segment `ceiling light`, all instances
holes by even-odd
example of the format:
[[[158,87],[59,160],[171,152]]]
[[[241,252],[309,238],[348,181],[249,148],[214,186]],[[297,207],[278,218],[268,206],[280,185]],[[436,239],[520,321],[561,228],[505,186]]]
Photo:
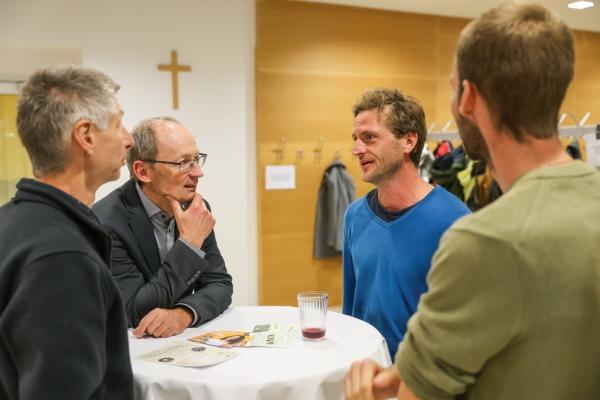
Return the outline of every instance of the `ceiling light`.
[[[576,9],[579,10],[587,8],[592,7],[594,6],[594,2],[588,1],[578,1],[574,2],[571,2],[566,6],[572,9]]]

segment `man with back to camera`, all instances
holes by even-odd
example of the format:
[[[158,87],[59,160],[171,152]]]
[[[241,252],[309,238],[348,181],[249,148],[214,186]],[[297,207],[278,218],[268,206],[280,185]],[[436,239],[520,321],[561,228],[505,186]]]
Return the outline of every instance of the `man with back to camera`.
[[[421,106],[415,99],[396,90],[379,88],[366,91],[353,110],[355,120],[352,136],[355,143],[352,151],[359,161],[364,181],[375,184],[377,188],[350,205],[346,212],[344,223],[343,280],[343,312],[368,322],[377,328],[385,338],[393,356],[405,332],[408,319],[416,310],[420,296],[427,290],[426,277],[441,236],[454,221],[470,212],[463,202],[440,186],[434,187],[421,179],[418,168],[420,158],[426,139],[425,116]]]
[[[538,5],[508,4],[490,10],[468,25],[460,35],[451,82],[454,92],[451,107],[467,152],[473,157],[491,162],[495,177],[505,194],[494,203],[455,224],[443,237],[428,278],[429,292],[425,294],[398,350],[395,366],[383,369],[369,359],[354,363],[346,378],[346,396],[350,399],[385,398],[396,395],[402,399],[448,399],[456,397],[472,399],[600,399],[598,373],[600,362],[600,254],[595,249],[600,240],[600,175],[592,166],[573,160],[564,150],[557,132],[558,113],[574,71],[574,52],[572,36],[565,24],[549,11]]]
[[[93,210],[108,228],[113,238],[112,272],[123,294],[129,325],[135,328],[133,333],[140,338],[145,334],[157,337],[167,337],[181,333],[185,328],[202,324],[221,314],[231,303],[232,281],[219,250],[213,228],[215,221],[208,204],[196,190],[199,178],[203,176],[202,167],[208,155],[199,152],[193,135],[175,119],[168,117],[158,117],[142,121],[132,131],[135,145],[128,157],[128,165],[132,178],[95,205]]]
[[[121,123],[123,112],[115,96],[119,86],[106,75],[90,69],[78,67],[59,67],[37,71],[24,83],[19,100],[17,118],[18,133],[31,161],[35,179],[20,179],[15,197],[0,209],[0,399],[133,399],[133,378],[130,364],[126,323],[121,296],[109,270],[111,242],[110,237],[90,210],[97,188],[104,183],[117,179],[133,140]]]

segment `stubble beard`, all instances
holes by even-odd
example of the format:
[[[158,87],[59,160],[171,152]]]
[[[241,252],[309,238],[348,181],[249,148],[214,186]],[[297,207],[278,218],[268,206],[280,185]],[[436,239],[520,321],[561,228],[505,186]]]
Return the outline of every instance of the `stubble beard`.
[[[482,160],[490,164],[491,160],[488,149],[480,129],[474,124],[466,118],[460,115],[454,115],[460,136],[463,142],[464,147],[467,154],[472,160]]]
[[[402,160],[395,160],[388,164],[383,164],[380,171],[376,171],[369,177],[364,177],[363,180],[376,186],[380,186],[389,180],[394,176],[401,170],[402,166]]]

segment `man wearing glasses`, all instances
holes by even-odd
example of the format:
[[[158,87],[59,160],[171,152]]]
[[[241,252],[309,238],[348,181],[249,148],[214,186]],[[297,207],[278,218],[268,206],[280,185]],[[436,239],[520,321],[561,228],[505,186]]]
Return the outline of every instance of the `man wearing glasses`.
[[[175,119],[168,117],[157,117],[143,121],[131,131],[135,144],[129,154],[127,162],[132,179],[97,203],[92,209],[109,229],[113,239],[111,271],[120,288],[124,300],[128,322],[137,338],[146,335],[166,337],[178,334],[190,326],[197,326],[214,318],[224,311],[231,303],[232,281],[219,250],[213,230],[215,222],[208,204],[196,190],[207,155],[199,152],[192,134]]]

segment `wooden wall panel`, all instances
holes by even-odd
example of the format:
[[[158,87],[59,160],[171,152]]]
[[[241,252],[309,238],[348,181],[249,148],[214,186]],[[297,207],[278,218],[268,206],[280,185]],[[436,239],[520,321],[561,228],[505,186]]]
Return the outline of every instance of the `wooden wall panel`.
[[[369,75],[374,72],[373,65],[377,65],[377,74],[392,76],[404,75],[431,76],[435,73],[435,65],[429,63],[435,50],[435,20],[428,16],[417,14],[402,14],[322,4],[308,4],[300,2],[259,1],[257,5],[257,47],[259,54],[259,69],[265,69],[313,71],[322,74],[348,74]]]
[[[16,121],[17,107],[18,100],[17,95],[5,94],[0,96],[0,206],[13,197],[16,191],[15,185],[21,177],[32,177],[32,171],[30,162],[25,149],[22,145],[17,133]]]
[[[449,106],[451,91],[448,79],[451,71],[458,36],[469,20],[464,19],[366,9],[304,2],[272,0],[258,0],[257,5],[257,37],[256,60],[259,253],[259,303],[264,304],[293,305],[298,290],[321,289],[329,291],[331,305],[341,305],[341,256],[325,260],[313,260],[313,234],[317,196],[323,171],[338,152],[355,182],[358,196],[366,194],[373,186],[361,181],[358,164],[351,154],[352,106],[365,89],[373,87],[395,87],[419,99],[424,106],[428,127],[435,121],[439,129],[452,118]],[[575,32],[577,52],[576,77],[562,108],[580,117],[587,111],[592,111],[590,122],[600,122],[600,33]],[[276,163],[296,165],[296,190],[264,190],[264,166]],[[322,136],[325,140],[321,162],[316,162],[314,150]],[[277,161],[274,151],[282,138],[286,139],[282,161]],[[302,159],[296,157],[300,150]]]
[[[275,72],[258,70],[257,74],[261,95],[258,116],[261,128],[260,143],[270,142],[277,143],[282,138],[289,140],[307,141],[317,143],[320,137],[326,137],[350,141],[353,121],[351,108],[364,90],[375,86],[398,87],[422,100],[425,111],[434,113],[436,105],[431,94],[436,91],[436,80],[430,76],[417,79],[387,77],[383,76],[360,76],[305,74],[285,72]]]
[[[436,62],[437,65],[435,98],[436,102],[434,111],[425,110],[429,123],[429,127],[434,121],[437,125],[437,131],[445,125],[447,121],[454,121],[450,109],[450,100],[452,92],[449,82],[449,78],[452,71],[453,65],[454,55],[458,38],[462,30],[469,21],[465,19],[447,18],[438,17],[438,42]],[[431,93],[427,96],[433,97]]]
[[[589,32],[577,31],[574,33],[576,48],[575,78],[572,85],[575,99],[574,102],[573,112],[578,118],[582,118],[587,111],[591,113],[588,123],[600,123],[600,32]]]

